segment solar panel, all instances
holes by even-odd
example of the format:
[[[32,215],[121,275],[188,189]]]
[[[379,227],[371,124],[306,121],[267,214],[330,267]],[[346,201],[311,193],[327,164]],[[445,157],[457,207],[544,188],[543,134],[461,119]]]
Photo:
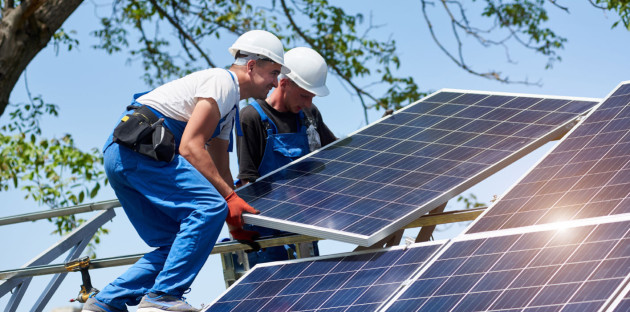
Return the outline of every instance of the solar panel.
[[[611,215],[630,213],[630,82],[621,84],[541,161],[493,206],[472,224],[466,233],[471,233],[548,223],[565,220],[572,220]]]
[[[627,281],[630,271],[630,218],[626,217],[625,221],[615,222],[610,217],[607,223],[596,224],[603,221],[584,222],[580,225],[572,224],[565,227],[546,225],[541,229],[523,228],[529,230],[520,233],[492,232],[487,235],[463,235],[453,240],[433,262],[428,263],[415,280],[402,292],[388,303],[387,311],[596,311],[610,303],[612,298]]]
[[[614,302],[612,304],[611,309],[610,309],[606,311],[613,312],[625,312],[630,311],[630,283],[628,283],[622,292],[618,299]],[[630,279],[630,276],[627,278]]]
[[[360,252],[340,255],[262,264],[257,265],[231,287],[213,303],[204,309],[210,311],[338,311],[374,311],[384,302],[393,295],[400,285],[422,266],[442,245],[438,243],[428,243],[407,248],[397,247],[376,252]]]
[[[240,196],[261,211],[261,215],[244,215],[245,221],[251,224],[367,246],[375,243],[541,145],[565,133],[576,118],[597,103],[593,99],[504,94],[455,90],[441,90],[353,134],[280,169],[236,191]]]

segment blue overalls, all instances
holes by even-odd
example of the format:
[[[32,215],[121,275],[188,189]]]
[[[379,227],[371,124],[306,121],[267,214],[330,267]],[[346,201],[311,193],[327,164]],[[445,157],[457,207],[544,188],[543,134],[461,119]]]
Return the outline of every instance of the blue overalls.
[[[111,134],[104,147],[104,167],[110,183],[130,221],[142,239],[155,250],[146,254],[125,272],[96,295],[96,299],[119,309],[126,310],[126,305],[137,305],[145,293],[163,293],[180,297],[187,291],[210,254],[223,226],[228,210],[225,200],[210,182],[182,156],[177,153],[171,162],[157,161],[112,142]],[[164,124],[174,134],[177,151],[186,123],[169,118],[152,109],[157,116],[165,119]],[[140,105],[136,100],[143,93],[134,95],[133,105]],[[218,129],[226,119],[225,118],[219,122]],[[235,104],[236,117],[239,109]],[[130,110],[123,114],[130,114],[134,111]],[[221,131],[215,131],[214,137]]]
[[[251,104],[257,111],[264,125],[268,124],[267,133],[266,144],[262,160],[258,169],[260,176],[263,176],[273,171],[310,152],[307,134],[307,128],[302,121],[306,118],[301,110],[296,120],[299,131],[296,133],[278,133],[277,127],[273,122],[263,111],[258,102],[254,101]],[[251,269],[256,263],[262,263],[289,259],[288,254],[289,247],[295,252],[295,247],[292,243],[291,245],[269,247],[259,251],[248,253],[248,258]],[[251,225],[244,225],[245,229],[259,232],[261,236],[275,236],[285,234],[289,232]],[[317,246],[317,242],[313,242],[315,255],[319,255]]]

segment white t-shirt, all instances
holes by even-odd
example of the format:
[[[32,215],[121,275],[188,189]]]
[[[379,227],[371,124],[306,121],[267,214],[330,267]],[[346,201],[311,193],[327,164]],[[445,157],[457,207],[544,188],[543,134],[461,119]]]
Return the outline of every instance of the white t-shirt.
[[[155,109],[167,117],[180,121],[188,122],[192,114],[198,98],[212,98],[217,102],[220,114],[223,121],[219,126],[221,130],[217,138],[228,140],[240,98],[240,91],[238,81],[235,74],[219,68],[213,68],[195,72],[176,80],[167,83],[138,98],[137,102],[146,105]]]

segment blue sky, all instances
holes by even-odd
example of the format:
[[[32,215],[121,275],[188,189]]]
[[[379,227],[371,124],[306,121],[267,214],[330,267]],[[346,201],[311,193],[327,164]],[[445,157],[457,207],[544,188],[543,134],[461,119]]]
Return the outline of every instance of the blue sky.
[[[396,73],[400,76],[412,76],[423,90],[438,90],[442,88],[598,98],[604,97],[620,82],[630,79],[630,63],[627,54],[630,49],[630,32],[620,27],[610,30],[616,15],[602,13],[591,7],[587,1],[564,1],[571,4],[570,15],[550,7],[551,29],[569,39],[561,52],[562,62],[556,63],[552,70],[544,70],[545,58],[515,47],[509,52],[516,63],[508,64],[502,50],[471,49],[467,61],[480,71],[497,68],[514,80],[541,81],[542,87],[498,83],[467,74],[451,62],[430,39],[418,1],[399,1],[395,3],[380,1],[363,1],[345,5],[348,13],[363,12],[367,19],[371,10],[374,24],[383,25],[374,32],[383,38],[391,37],[396,40],[402,68]],[[94,2],[84,2],[64,25],[65,31],[76,30],[80,48],[69,52],[61,51],[57,55],[52,47],[42,50],[27,69],[29,88],[33,95],[42,94],[46,101],[60,105],[60,117],[43,120],[44,137],[59,137],[65,133],[71,133],[80,148],[101,148],[121,111],[130,102],[131,94],[148,89],[141,78],[142,70],[140,62],[128,62],[126,55],[108,55],[90,48],[96,41],[88,35],[97,21]],[[5,253],[0,270],[18,268],[57,241],[58,237],[52,236],[53,225],[45,221],[0,227],[3,248],[15,252]],[[335,77],[329,76],[328,84],[332,95],[315,99],[325,121],[339,138],[366,126],[359,101],[348,93]],[[139,253],[150,250],[138,237],[119,207],[116,219],[107,225],[112,233],[105,237],[97,252],[99,258]],[[469,190],[487,203],[493,195],[500,195],[552,147],[552,142]],[[188,298],[193,305],[210,302],[225,290],[219,256],[212,255],[194,283]],[[42,210],[34,202],[23,200],[23,193],[13,191],[0,193],[0,201],[5,203],[1,217]],[[81,282],[80,275],[76,273],[68,276],[45,310],[70,305],[67,301],[77,295]],[[91,270],[92,282],[100,289],[123,271],[124,268]],[[227,48],[235,38],[226,36],[211,52],[217,64],[228,65],[230,58]],[[325,254],[350,251],[355,246],[324,240],[319,249]],[[48,281],[47,277],[37,277],[23,302],[34,301]],[[11,102],[27,101],[23,77],[12,92]],[[460,225],[436,234],[439,239],[453,237],[464,229]],[[114,199],[113,193],[108,186],[95,201]],[[382,111],[370,111],[369,116],[371,123],[380,117]],[[0,306],[7,305],[8,295],[0,299]],[[18,311],[26,311],[31,307],[23,304]],[[435,29],[444,35],[448,28]],[[430,15],[435,23],[440,15]],[[0,123],[7,122],[7,116],[2,116]],[[413,230],[405,234],[413,237]],[[80,217],[89,218],[89,213]],[[232,166],[234,175],[237,167]]]

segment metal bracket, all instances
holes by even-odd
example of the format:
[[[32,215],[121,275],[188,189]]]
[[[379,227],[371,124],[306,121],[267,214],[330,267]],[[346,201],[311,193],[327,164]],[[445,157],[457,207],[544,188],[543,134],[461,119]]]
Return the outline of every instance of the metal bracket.
[[[98,214],[93,218],[75,229],[69,234],[45,251],[21,267],[23,269],[27,269],[31,267],[40,266],[49,263],[70,250],[70,251],[65,261],[78,257],[83,251],[93,236],[100,227],[115,216],[114,209],[109,209]],[[0,285],[0,298],[16,288],[5,310],[7,312],[11,312],[16,311],[33,277],[24,270],[19,272],[14,271],[6,274],[0,274],[4,280]],[[55,274],[49,283],[44,292],[35,303],[31,311],[36,312],[41,312],[68,273],[66,272]]]

